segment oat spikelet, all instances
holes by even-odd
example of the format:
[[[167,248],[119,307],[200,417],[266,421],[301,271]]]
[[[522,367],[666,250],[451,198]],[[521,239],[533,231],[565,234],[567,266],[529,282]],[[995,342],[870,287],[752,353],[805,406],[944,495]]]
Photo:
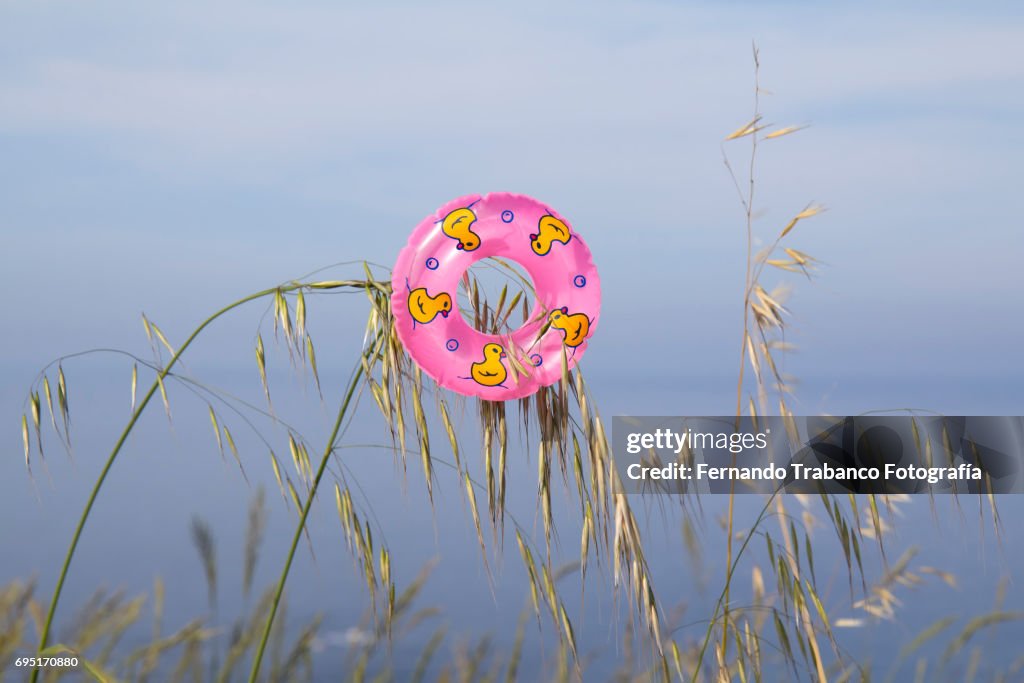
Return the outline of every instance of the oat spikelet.
[[[778,239],[785,237],[796,225],[800,221],[815,216],[824,211],[824,208],[818,205],[813,204],[809,204],[806,208],[799,213],[790,220],[781,232]]]
[[[323,395],[319,376],[315,351],[311,335],[307,334],[305,335],[306,357],[309,363],[318,393],[322,397]]]
[[[485,568],[490,579],[490,571],[487,557],[486,548],[483,536],[479,513],[473,483],[468,473],[464,473],[463,477],[477,538]]]
[[[47,403],[48,411],[51,421],[52,428],[56,433],[58,430],[56,420],[56,416],[54,410],[51,386],[47,376],[43,376],[43,383],[44,395]]]
[[[560,619],[564,634],[569,644],[574,661],[577,659],[576,641],[572,625],[565,608],[564,604],[560,604],[559,609]]]
[[[755,116],[751,121],[737,129],[724,138],[725,141],[735,140],[736,139],[754,134],[766,127],[759,125],[762,116]]]
[[[550,455],[543,438],[538,445],[538,484],[546,546],[549,558],[551,549],[551,535],[553,528],[550,483],[551,476]]]
[[[537,620],[539,625],[540,616],[539,601],[539,589],[535,563],[531,551],[524,541],[518,529],[516,535],[517,544],[521,557],[526,568],[530,585],[532,602]]]
[[[798,126],[788,126],[774,131],[764,136],[764,140],[779,138],[799,131],[808,127],[805,125],[800,125]]]
[[[300,288],[297,293],[295,311],[295,330],[296,340],[302,340],[306,333],[306,306],[304,294]]]
[[[170,356],[174,356],[175,352],[166,337],[155,322],[149,321],[149,326],[160,342],[168,352]]]
[[[270,455],[271,463],[277,484],[282,495],[284,495],[284,486],[278,461],[274,452],[270,449]]]
[[[135,412],[137,392],[138,370],[138,364],[133,364],[131,380],[131,407],[130,412],[133,413]],[[46,384],[48,400],[49,400],[49,389]]]
[[[162,371],[157,374],[157,379],[160,393],[168,420],[172,419],[168,396],[164,380],[164,374]]]
[[[223,458],[224,452],[220,426],[214,410],[212,406],[208,404],[209,416],[213,429],[220,454]]]
[[[26,467],[30,473],[31,471],[30,454],[30,445],[29,430],[27,416],[23,414],[21,422],[21,428],[24,450],[24,456]]]
[[[232,435],[226,424],[223,428],[224,437],[244,479],[248,480],[243,466],[240,457],[239,453]]]
[[[505,407],[503,403],[499,405],[498,421],[499,457],[498,501],[497,505],[499,513],[502,529],[504,528],[504,517],[505,509],[508,438]]]
[[[287,301],[280,289],[275,293],[274,309],[275,307],[275,332],[279,323],[285,337],[286,342],[291,345],[294,336],[290,313]]]
[[[450,418],[446,403],[442,399],[439,403],[439,409],[442,419],[452,450],[457,470],[462,471],[462,466],[459,451],[458,443],[455,430]]]
[[[415,373],[415,381],[412,392],[413,406],[417,432],[419,437],[421,461],[427,486],[429,499],[433,504],[433,473],[429,442],[429,432],[422,404],[422,374],[417,366]]]
[[[32,391],[30,397],[30,407],[34,431],[36,439],[37,449],[41,458],[43,457],[43,451],[41,431],[41,400],[37,391]]]
[[[61,413],[65,437],[66,441],[70,442],[69,427],[70,416],[69,411],[69,405],[68,390],[66,380],[62,366],[58,363],[58,407]]]
[[[581,589],[585,583],[590,545],[590,540],[594,532],[593,517],[591,506],[589,501],[587,501],[582,526],[582,533],[580,547]]]
[[[255,353],[262,387],[269,405],[271,402],[266,371],[266,359],[264,343],[261,335],[258,335],[256,344]]]
[[[150,344],[153,351],[154,355],[158,355],[158,349],[155,344],[154,337],[150,322],[144,312],[141,315],[142,321],[147,339]]]

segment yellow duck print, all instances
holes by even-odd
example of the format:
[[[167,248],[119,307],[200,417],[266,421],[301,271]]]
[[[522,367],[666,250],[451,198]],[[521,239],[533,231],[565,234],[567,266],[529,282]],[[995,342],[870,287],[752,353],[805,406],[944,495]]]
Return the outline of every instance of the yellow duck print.
[[[538,232],[530,235],[531,247],[536,254],[543,256],[549,253],[554,242],[565,244],[569,242],[571,235],[568,228],[564,222],[550,215],[545,215],[540,220],[538,226]]]
[[[500,360],[506,356],[503,346],[495,343],[487,343],[483,349],[484,360],[480,362],[472,363],[471,368],[472,379],[483,386],[502,386],[507,376],[507,370]]]
[[[446,319],[452,308],[452,299],[448,293],[442,292],[431,298],[425,287],[414,289],[410,289],[408,300],[408,309],[410,314],[417,323],[426,324],[434,320],[439,314]]]
[[[480,247],[480,237],[470,229],[476,221],[476,215],[469,208],[460,208],[451,212],[443,219],[442,230],[447,236],[458,241],[457,250],[472,251]]]
[[[563,307],[550,313],[549,318],[552,327],[563,331],[565,335],[563,341],[565,345],[574,349],[584,342],[589,333],[590,319],[583,313],[569,314],[567,307]]]

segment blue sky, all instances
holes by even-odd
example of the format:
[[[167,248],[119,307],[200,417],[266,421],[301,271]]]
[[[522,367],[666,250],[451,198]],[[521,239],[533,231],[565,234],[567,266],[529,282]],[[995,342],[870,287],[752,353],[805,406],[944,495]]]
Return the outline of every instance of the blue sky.
[[[0,347],[0,440],[8,457],[0,461],[0,517],[0,539],[66,539],[95,472],[129,410],[129,366],[107,358],[67,364],[79,465],[52,457],[54,484],[30,488],[21,465],[19,424],[25,391],[41,366],[60,354],[110,345],[149,355],[139,316],[144,310],[177,343],[205,314],[238,297],[335,262],[362,258],[390,266],[416,223],[452,197],[495,189],[528,193],[554,206],[586,238],[601,274],[605,308],[583,365],[603,414],[718,414],[733,409],[745,242],[742,212],[721,158],[721,140],[751,116],[752,39],[760,46],[765,121],[809,129],[763,145],[758,177],[758,235],[771,236],[811,200],[829,209],[794,232],[792,245],[823,260],[817,282],[793,281],[790,371],[801,378],[794,410],[805,414],[913,407],[956,413],[1024,414],[1021,161],[1024,152],[1024,23],[1019,3],[813,3],[795,2],[470,3],[218,3],[38,2],[0,5]],[[192,513],[212,518],[230,553],[248,490],[232,468],[217,462],[205,405],[173,386],[174,429],[154,403],[131,456],[117,465],[77,559],[67,610],[103,580],[145,591],[156,573],[165,574],[182,621],[205,608],[186,528]],[[462,483],[442,478],[439,517],[429,518],[416,479],[396,497],[394,468],[374,450],[349,450],[395,541],[412,545],[399,569],[408,580],[434,552],[447,558],[438,593],[474,632],[499,619],[476,561],[476,535],[456,494]],[[289,379],[286,353],[268,343],[277,408],[322,437],[363,334],[365,307],[359,296],[312,301],[310,318],[325,386],[324,403]],[[970,518],[944,514],[932,530],[920,504],[902,539],[923,546],[921,560],[940,567],[961,561],[981,578],[958,604],[984,605],[996,574],[1016,560],[977,548]],[[253,306],[215,327],[187,359],[192,373],[261,404],[252,343],[262,310]],[[63,542],[36,543],[1,568],[11,575],[39,574],[49,587]],[[349,568],[339,544],[327,543],[318,568],[298,565],[293,580],[345,593],[331,567]],[[533,465],[513,466],[525,516],[534,514]],[[250,435],[253,479],[273,485],[260,445]],[[324,607],[320,590],[297,591],[295,615]],[[126,537],[135,553],[112,577],[109,567]],[[277,506],[270,538],[286,539],[290,518]],[[379,424],[368,418],[348,441],[357,443]],[[319,533],[335,534],[333,512],[317,519]],[[946,593],[916,604],[946,610]],[[522,581],[504,585],[518,610]],[[968,539],[970,553],[947,542],[951,532]],[[738,166],[747,145],[732,148]],[[608,634],[599,620],[589,633]]]
[[[207,311],[242,294],[338,261],[363,258],[390,265],[414,224],[442,203],[462,194],[500,189],[530,193],[558,208],[587,239],[601,270],[606,298],[600,335],[588,352],[588,368],[611,381],[726,377],[735,372],[744,247],[741,211],[721,160],[720,140],[750,116],[753,39],[761,48],[764,116],[778,125],[813,124],[807,131],[764,145],[760,171],[758,231],[768,236],[811,199],[830,209],[795,233],[793,245],[826,262],[817,284],[795,282],[792,371],[841,393],[850,377],[947,378],[945,410],[969,412],[976,379],[1017,386],[1024,377],[1018,351],[1024,326],[1020,166],[1024,143],[1024,23],[1012,3],[965,9],[952,3],[813,5],[793,3],[576,3],[561,6],[391,3],[373,7],[327,3],[297,5],[180,3],[157,8],[130,3],[5,5],[0,23],[0,284],[9,295],[0,350],[5,376],[23,384],[53,355],[94,346],[144,347],[137,314],[144,310],[178,338]],[[361,323],[358,306],[326,307],[322,329],[333,336]],[[251,354],[212,349],[206,361],[251,363]],[[256,313],[228,329],[251,334]]]

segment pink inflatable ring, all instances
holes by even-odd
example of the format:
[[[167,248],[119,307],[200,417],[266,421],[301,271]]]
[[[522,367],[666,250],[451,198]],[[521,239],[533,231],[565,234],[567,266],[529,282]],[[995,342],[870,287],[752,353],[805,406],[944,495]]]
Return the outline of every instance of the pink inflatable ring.
[[[463,197],[447,204],[419,224],[398,256],[393,272],[391,305],[398,335],[413,360],[440,385],[462,394],[489,400],[508,400],[527,396],[561,379],[563,354],[572,368],[583,354],[600,318],[600,282],[589,249],[567,221],[547,206],[527,196],[507,193]],[[533,280],[537,301],[527,323],[507,335],[487,335],[468,325],[456,307],[456,294],[460,279],[472,264],[490,256],[517,262]]]

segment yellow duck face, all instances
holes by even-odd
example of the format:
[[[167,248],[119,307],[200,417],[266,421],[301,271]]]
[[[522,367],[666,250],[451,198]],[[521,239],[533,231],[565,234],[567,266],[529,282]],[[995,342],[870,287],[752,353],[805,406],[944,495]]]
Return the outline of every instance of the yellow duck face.
[[[530,235],[531,247],[535,253],[542,256],[548,254],[555,242],[565,244],[569,242],[571,235],[568,228],[564,222],[550,215],[545,215],[540,220],[538,226],[538,233]]]
[[[507,370],[500,360],[506,356],[504,349],[498,343],[487,343],[483,349],[484,361],[471,364],[471,371],[472,379],[483,386],[497,386],[502,385],[507,377]]]
[[[426,324],[434,320],[439,314],[446,319],[452,308],[452,300],[449,294],[443,292],[431,298],[424,286],[410,291],[408,299],[408,309],[410,314],[417,323]]]
[[[583,343],[589,333],[590,319],[583,313],[568,314],[568,308],[564,307],[550,313],[549,318],[552,327],[563,331],[565,335],[563,341],[565,345],[574,348]]]
[[[477,221],[476,216],[469,208],[460,208],[449,213],[442,222],[442,231],[449,237],[458,241],[457,250],[472,251],[480,247],[480,238],[470,227]]]

